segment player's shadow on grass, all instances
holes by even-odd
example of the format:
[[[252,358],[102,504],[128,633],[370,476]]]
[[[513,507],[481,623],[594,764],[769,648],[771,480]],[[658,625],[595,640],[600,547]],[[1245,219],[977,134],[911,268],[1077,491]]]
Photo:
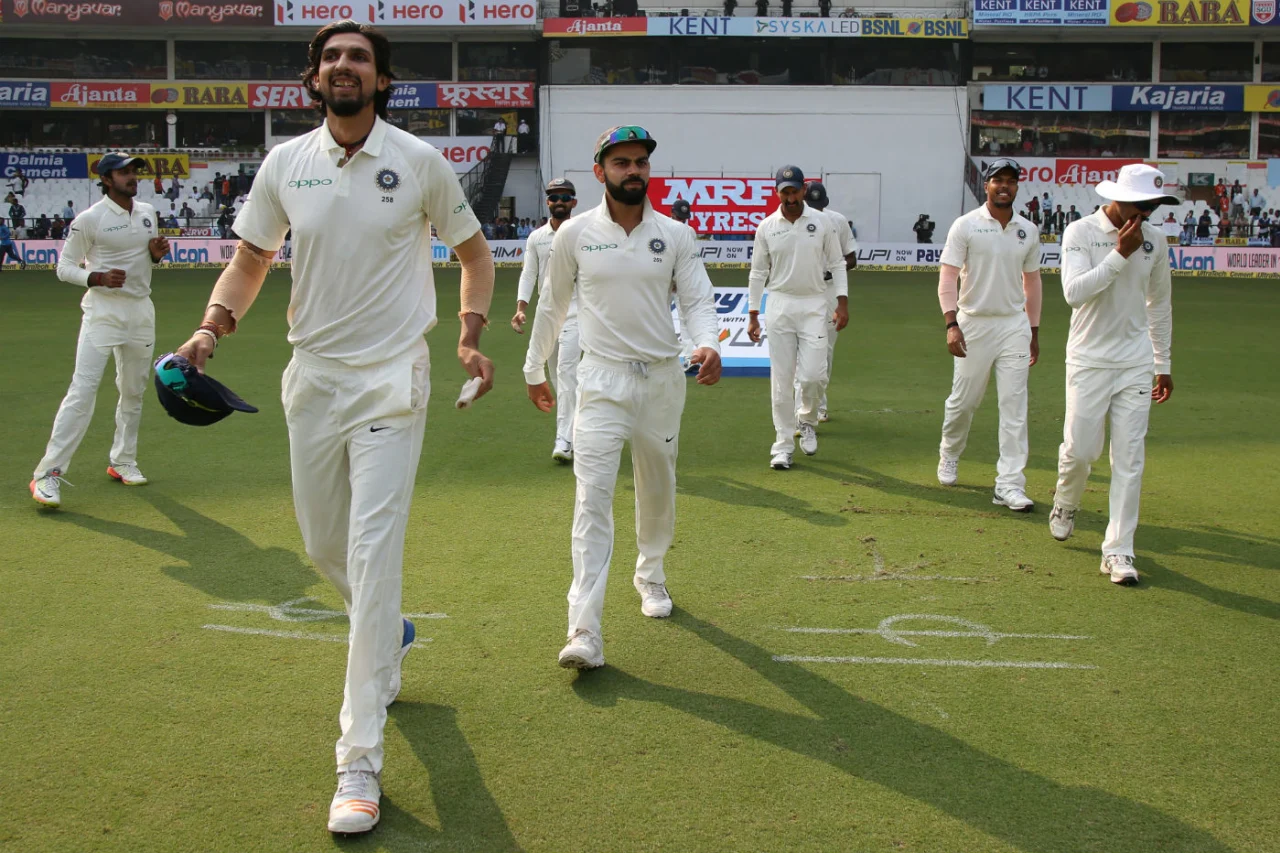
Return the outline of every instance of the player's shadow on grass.
[[[818,526],[837,527],[847,525],[847,519],[839,514],[824,512],[807,501],[773,490],[727,477],[713,476],[682,475],[677,478],[678,492],[732,505],[776,510],[792,517]],[[789,472],[780,472],[782,476],[793,475]]]
[[[436,814],[440,823],[439,829],[426,825],[408,809],[399,807],[391,780],[392,790],[383,792],[380,823],[373,832],[362,838],[334,839],[335,846],[345,850],[384,849],[391,852],[437,850],[447,853],[462,850],[479,850],[503,853],[520,849],[500,809],[485,784],[473,752],[457,723],[455,709],[446,706],[400,701],[390,707],[388,716],[411,746],[426,771]]]
[[[992,504],[993,487],[962,484],[952,486],[924,485],[903,480],[863,467],[828,459],[816,459],[803,470],[835,481],[841,484],[872,489],[899,497],[925,500],[955,509],[976,511],[983,514],[1027,518],[1025,514],[1012,514],[1006,509]],[[933,515],[927,511],[921,511],[919,515]]]
[[[273,604],[302,597],[320,577],[292,551],[277,547],[260,547],[234,528],[214,520],[168,496],[153,485],[138,490],[140,497],[167,517],[181,532],[177,533],[65,511],[50,514],[49,518],[59,523],[74,524],[87,530],[124,540],[182,561],[182,565],[165,566],[162,571],[171,578],[193,587],[217,599],[241,601],[255,600]]]
[[[849,775],[885,787],[937,809],[1016,848],[1039,853],[1141,853],[1224,853],[1231,849],[1209,834],[1154,808],[1106,790],[1061,784],[986,753],[951,735],[850,694],[836,684],[800,666],[774,662],[769,653],[677,608],[670,620],[734,658],[805,706],[814,716],[777,710],[741,700],[652,683],[610,667],[580,675],[573,684],[576,694],[595,705],[609,706],[621,699],[659,703],[714,724],[829,765]]]

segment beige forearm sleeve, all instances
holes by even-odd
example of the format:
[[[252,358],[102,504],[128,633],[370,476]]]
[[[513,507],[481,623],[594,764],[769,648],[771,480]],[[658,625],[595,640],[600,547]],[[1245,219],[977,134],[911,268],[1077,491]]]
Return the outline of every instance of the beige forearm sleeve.
[[[238,246],[231,262],[224,268],[215,285],[208,304],[209,308],[221,307],[231,315],[230,331],[234,331],[239,321],[244,317],[256,298],[270,269],[271,259],[255,251],[242,242]]]
[[[493,259],[486,246],[486,251],[481,255],[462,262],[461,285],[460,284],[461,314],[473,313],[488,319],[494,289],[495,275]]]

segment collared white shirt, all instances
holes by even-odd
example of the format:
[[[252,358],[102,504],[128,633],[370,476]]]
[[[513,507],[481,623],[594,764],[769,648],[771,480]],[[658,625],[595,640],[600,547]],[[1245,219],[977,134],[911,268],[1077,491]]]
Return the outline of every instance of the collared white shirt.
[[[433,224],[441,241],[453,248],[481,230],[450,165],[436,148],[377,119],[365,144],[342,169],[337,164],[346,154],[325,125],[270,150],[255,179],[250,196],[234,221],[233,230],[244,241],[270,251],[279,251],[287,231],[292,230],[292,291],[289,309],[289,342],[304,351],[355,366],[379,363],[409,350],[436,322],[436,301],[431,262],[430,228]]]
[[[770,292],[799,296],[825,295],[832,286],[836,297],[848,295],[848,280],[845,257],[841,252],[840,241],[830,219],[821,212],[805,205],[794,224],[783,215],[781,207],[765,218],[756,229],[749,279],[749,311],[759,311],[765,286]],[[828,271],[832,277],[830,286],[824,278]]]
[[[1103,209],[1068,226],[1062,240],[1062,283],[1066,300],[1073,308],[1065,363],[1086,367],[1125,368],[1152,365],[1156,374],[1171,373],[1171,277],[1165,234],[1147,221],[1142,226],[1144,242],[1127,260],[1116,250],[1118,230]]]
[[[132,211],[127,211],[105,196],[74,219],[58,260],[57,275],[64,282],[88,288],[90,273],[121,269],[127,274],[122,288],[93,288],[113,296],[150,297],[153,261],[148,246],[149,240],[158,235],[158,217],[153,205],[133,199]]]
[[[836,233],[842,254],[845,257],[857,251],[857,243],[848,220],[843,214],[828,207],[821,212],[830,220]]]
[[[675,288],[685,331],[695,347],[719,350],[714,294],[691,228],[657,212],[645,201],[642,221],[629,235],[613,220],[605,203],[560,225],[553,240],[541,302],[536,316],[524,368],[527,384],[536,385],[546,381],[545,366],[558,337],[576,286],[579,309],[580,340],[583,352],[614,361],[649,364],[680,355],[671,312],[671,290]]]
[[[556,232],[549,222],[530,233],[524,251],[522,269],[518,285],[518,302],[531,303],[535,288],[542,296],[552,242]],[[577,316],[577,296],[571,299],[566,319]]]
[[[956,219],[949,230],[940,260],[942,264],[960,268],[958,309],[970,316],[1011,316],[1024,312],[1026,300],[1021,273],[1039,271],[1041,250],[1037,226],[1017,213],[1013,214],[1007,226],[1001,226],[985,203]]]

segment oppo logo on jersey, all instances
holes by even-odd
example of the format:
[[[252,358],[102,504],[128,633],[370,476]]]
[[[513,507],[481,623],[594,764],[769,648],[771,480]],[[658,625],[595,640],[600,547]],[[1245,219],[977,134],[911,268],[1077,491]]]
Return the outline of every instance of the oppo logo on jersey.
[[[320,186],[328,186],[333,184],[332,179],[305,179],[301,180],[293,180],[288,182],[287,187],[292,188],[305,189]]]
[[[600,244],[594,245],[583,246],[581,250],[588,252],[601,251],[618,248],[618,244]]]

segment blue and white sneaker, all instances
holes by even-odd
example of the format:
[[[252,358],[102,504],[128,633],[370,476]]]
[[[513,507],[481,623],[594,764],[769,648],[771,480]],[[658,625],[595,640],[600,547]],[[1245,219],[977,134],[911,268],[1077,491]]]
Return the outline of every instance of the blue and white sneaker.
[[[402,644],[396,656],[395,667],[392,673],[389,692],[389,698],[384,705],[389,706],[395,702],[402,688],[402,665],[405,658],[413,646],[416,635],[416,630],[413,622],[402,617],[403,627]]]

